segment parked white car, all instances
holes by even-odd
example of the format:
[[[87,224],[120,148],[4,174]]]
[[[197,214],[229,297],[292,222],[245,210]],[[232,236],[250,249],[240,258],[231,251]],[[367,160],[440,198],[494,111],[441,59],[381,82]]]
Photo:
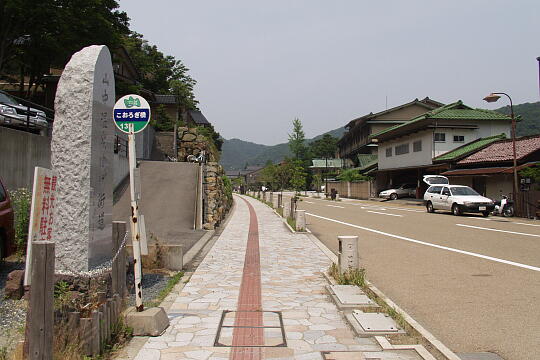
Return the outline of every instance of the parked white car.
[[[482,213],[486,218],[494,208],[495,204],[491,199],[482,196],[470,187],[461,185],[453,185],[439,184],[430,186],[424,195],[424,202],[428,213],[432,213],[436,210],[445,210],[450,211],[457,216],[466,213]]]
[[[385,190],[379,193],[379,197],[382,198],[394,200],[399,198],[402,197],[416,197],[416,188],[417,188],[415,184],[404,184],[396,188]]]

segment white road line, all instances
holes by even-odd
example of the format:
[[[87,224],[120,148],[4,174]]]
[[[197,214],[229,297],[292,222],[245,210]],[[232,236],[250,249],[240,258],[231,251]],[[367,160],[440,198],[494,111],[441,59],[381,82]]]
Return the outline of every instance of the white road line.
[[[341,206],[331,205],[326,205],[329,207],[340,208],[344,209],[345,208]]]
[[[470,225],[460,224],[455,224],[458,226],[472,228],[476,229],[492,231],[497,232],[509,233],[514,234],[528,236],[536,237],[540,237],[540,235],[534,234],[524,233],[511,231],[503,230],[488,228],[474,226]]]
[[[304,202],[310,204],[314,204],[314,202],[306,201],[304,199]]]
[[[511,223],[522,225],[532,226],[536,227],[540,227],[540,225],[536,224],[523,223],[517,222],[513,222]]]
[[[452,248],[444,246],[434,244],[409,238],[393,234],[388,233],[373,229],[357,225],[352,224],[329,218],[324,217],[310,213],[305,213],[308,215],[325,220],[345,225],[363,230],[406,241],[427,246],[449,251],[471,256],[518,267],[539,272],[540,272],[540,268],[533,266],[493,257],[471,252]]]
[[[367,210],[366,212],[372,213],[385,215],[399,217],[403,217],[403,215],[392,214],[380,212]]]

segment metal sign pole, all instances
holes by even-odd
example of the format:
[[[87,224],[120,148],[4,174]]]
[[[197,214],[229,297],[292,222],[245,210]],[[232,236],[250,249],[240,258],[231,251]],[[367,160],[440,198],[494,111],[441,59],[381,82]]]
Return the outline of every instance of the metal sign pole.
[[[142,301],[142,266],[140,240],[139,227],[137,222],[139,214],[138,203],[136,197],[135,180],[134,171],[136,167],[136,156],[135,141],[134,124],[129,124],[128,144],[129,154],[130,187],[131,203],[131,215],[130,220],[132,240],[134,261],[135,287],[136,308],[139,313],[145,309]]]

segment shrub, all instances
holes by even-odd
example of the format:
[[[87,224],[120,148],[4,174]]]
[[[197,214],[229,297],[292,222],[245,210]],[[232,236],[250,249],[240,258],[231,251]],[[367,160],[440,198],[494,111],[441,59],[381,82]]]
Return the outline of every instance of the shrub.
[[[14,210],[15,220],[15,240],[16,250],[19,255],[24,255],[26,252],[26,247],[28,235],[32,194],[27,188],[20,188],[10,193],[10,196]]]

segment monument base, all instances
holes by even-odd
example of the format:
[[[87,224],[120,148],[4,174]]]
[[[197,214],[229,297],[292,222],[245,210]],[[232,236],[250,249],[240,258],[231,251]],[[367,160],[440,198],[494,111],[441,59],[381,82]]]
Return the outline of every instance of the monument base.
[[[137,312],[135,307],[129,307],[125,312],[125,320],[127,325],[133,329],[133,336],[158,336],[162,334],[169,325],[169,320],[165,311],[162,307],[155,307],[147,309],[141,312]]]

